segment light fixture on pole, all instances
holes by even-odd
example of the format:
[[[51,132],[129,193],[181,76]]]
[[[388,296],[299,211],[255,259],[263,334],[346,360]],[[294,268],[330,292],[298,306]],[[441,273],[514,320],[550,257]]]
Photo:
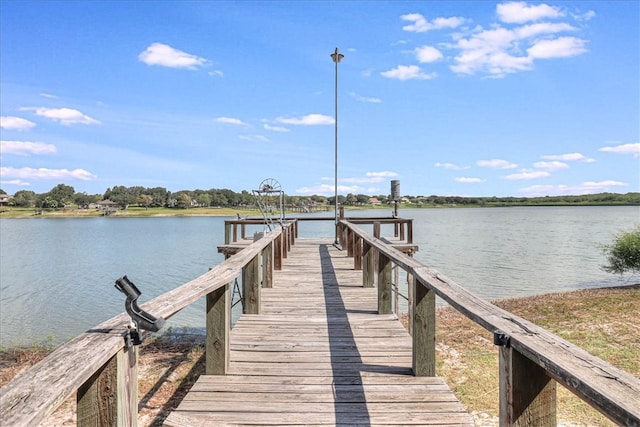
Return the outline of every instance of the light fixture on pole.
[[[338,186],[337,182],[338,176],[337,177],[338,161],[337,159],[338,155],[338,65],[344,57],[344,55],[340,53],[336,46],[335,52],[330,55],[335,65],[335,128],[334,133],[335,137],[334,146],[334,162],[335,160],[334,169],[334,194],[335,232],[335,237],[334,244],[339,245],[338,236],[338,196],[337,192]]]

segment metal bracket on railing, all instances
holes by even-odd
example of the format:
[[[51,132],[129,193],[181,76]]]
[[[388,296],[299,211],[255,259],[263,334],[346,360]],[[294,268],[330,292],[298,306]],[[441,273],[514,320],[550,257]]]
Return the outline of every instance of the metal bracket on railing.
[[[510,348],[510,336],[506,333],[503,331],[499,330],[495,330],[494,333],[494,337],[493,341],[495,345],[503,347]]]
[[[125,275],[115,281],[115,288],[126,295],[125,309],[131,318],[131,323],[127,332],[124,338],[128,348],[132,345],[138,345],[142,343],[142,338],[139,329],[156,332],[162,328],[165,323],[165,319],[161,317],[157,318],[140,308],[136,302],[141,293],[135,285]]]

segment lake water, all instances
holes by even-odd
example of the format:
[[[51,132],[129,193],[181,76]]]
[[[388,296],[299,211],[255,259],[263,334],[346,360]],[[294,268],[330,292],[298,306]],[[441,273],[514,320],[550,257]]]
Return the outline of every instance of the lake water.
[[[48,340],[61,343],[124,311],[124,296],[114,288],[114,281],[125,273],[142,292],[139,302],[143,303],[206,272],[208,268],[222,261],[223,257],[217,253],[217,246],[224,243],[224,217],[219,217],[100,218],[66,218],[0,219],[0,347]],[[446,209],[400,210],[401,217],[414,218],[414,242],[421,247],[415,258],[451,278],[483,298],[494,299],[595,287],[616,286],[640,282],[640,277],[610,275],[600,268],[605,260],[600,246],[611,243],[615,234],[640,223],[640,207],[537,207],[533,208]],[[204,327],[204,302],[200,301],[169,320],[169,326]],[[300,237],[333,236],[332,222],[303,222],[300,227]],[[360,216],[381,215],[382,210],[350,212],[346,214]],[[383,227],[383,234],[390,235],[392,231]]]

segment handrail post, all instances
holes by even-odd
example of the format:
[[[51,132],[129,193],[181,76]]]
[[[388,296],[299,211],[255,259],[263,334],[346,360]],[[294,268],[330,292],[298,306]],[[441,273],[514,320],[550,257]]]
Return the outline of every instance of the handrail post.
[[[435,376],[435,337],[436,329],[435,327],[436,315],[435,293],[418,280],[412,275],[410,286],[412,289],[413,302],[409,321],[412,330],[413,344],[413,352],[412,363],[413,371],[415,376]]]
[[[355,237],[355,234],[351,228],[347,227],[345,231],[346,236],[347,256],[348,257],[353,257],[354,255],[354,246],[353,242]]]
[[[243,314],[260,314],[260,261],[260,255],[258,254],[244,267],[242,268],[243,296]]]
[[[392,303],[391,299],[392,287],[392,261],[382,252],[378,251],[378,297],[378,314],[392,314]]]
[[[354,238],[353,241],[354,270],[362,270],[363,268],[363,240],[358,234],[354,232],[353,235]]]
[[[205,355],[205,374],[210,375],[224,375],[228,372],[230,352],[230,347],[229,334],[231,318],[231,306],[230,285],[227,284],[206,295],[206,332]]]
[[[118,425],[137,426],[137,395],[138,389],[137,372],[138,350],[135,345],[130,348],[124,347],[78,389],[77,394],[77,426]]]
[[[224,240],[226,245],[230,244],[231,232],[231,225],[229,221],[225,221],[225,235]]]
[[[238,225],[235,221],[233,224],[233,242],[237,242],[238,238]]]
[[[407,242],[408,244],[412,244],[413,242],[413,220],[411,219],[409,219],[407,223]]]
[[[375,279],[375,269],[374,256],[375,248],[373,247],[365,240],[363,243],[363,288],[370,288],[374,287]]]
[[[380,239],[380,229],[381,225],[379,221],[375,221],[373,224],[373,234],[375,238]]]
[[[494,343],[500,344],[499,355],[499,371],[500,375],[499,382],[499,421],[501,426],[527,426],[534,425],[553,426],[557,425],[556,412],[556,381],[549,377],[545,369],[533,362],[510,346],[508,341],[499,342],[494,336]]]
[[[283,243],[282,245],[283,234],[281,234],[275,238],[273,242],[274,246],[274,270],[282,270],[283,260],[282,252],[283,250]]]
[[[272,242],[264,248],[262,252],[262,278],[263,276],[262,286],[265,288],[273,288],[273,271],[274,267],[273,254],[273,242]]]

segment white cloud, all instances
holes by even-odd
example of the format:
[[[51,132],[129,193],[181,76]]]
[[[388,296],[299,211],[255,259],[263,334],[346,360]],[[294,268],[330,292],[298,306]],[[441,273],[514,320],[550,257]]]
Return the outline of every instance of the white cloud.
[[[423,72],[419,66],[413,65],[408,66],[404,65],[399,65],[394,69],[388,71],[382,72],[381,71],[381,75],[388,78],[402,80],[410,80],[415,79],[426,80],[435,78],[437,75],[436,73],[432,73],[428,74]]]
[[[542,155],[541,158],[547,160],[570,161],[578,161],[588,163],[592,163],[596,160],[587,157],[580,153],[575,152],[573,153],[568,153],[557,155]]]
[[[398,173],[390,171],[382,171],[380,172],[367,172],[366,175],[368,177],[382,177],[386,178],[397,177]]]
[[[82,124],[90,125],[91,124],[101,124],[98,120],[92,118],[75,109],[67,108],[57,108],[35,107],[25,107],[20,110],[29,111],[34,111],[36,115],[57,121],[63,125]]]
[[[569,168],[568,164],[565,163],[560,161],[544,161],[542,162],[538,162],[534,163],[534,167],[540,169],[542,169],[552,171],[560,170]]]
[[[214,120],[219,123],[235,125],[242,126],[247,126],[249,125],[241,120],[242,119],[227,117],[218,117]]]
[[[239,138],[245,140],[255,142],[270,142],[270,141],[266,136],[258,134],[253,134],[255,135],[240,135]]]
[[[353,98],[360,102],[371,103],[382,103],[382,101],[380,98],[372,97],[364,97],[357,94],[353,92],[349,92],[349,95]]]
[[[33,168],[25,167],[21,168],[5,167],[0,167],[0,176],[9,178],[28,179],[55,179],[59,180],[70,179],[75,179],[87,181],[97,177],[84,169],[76,169],[72,170],[64,169]]]
[[[450,170],[465,170],[470,168],[467,166],[461,166],[451,163],[442,163],[438,162],[433,166]]]
[[[28,120],[19,117],[9,116],[0,116],[0,128],[10,130],[16,130],[21,131],[28,130],[36,126],[36,124]]]
[[[10,185],[23,186],[29,186],[32,185],[28,182],[19,179],[9,180],[1,180],[0,178],[0,186]]]
[[[315,125],[334,125],[334,118],[325,115],[319,114],[310,114],[305,116],[299,117],[281,117],[276,119],[277,122],[285,124],[310,126]]]
[[[51,99],[57,99],[57,96],[56,96],[52,94],[46,93],[39,93],[40,96]]]
[[[621,187],[625,187],[629,185],[622,182],[610,180],[598,182],[585,182],[580,185],[576,185],[572,186],[568,185],[535,185],[520,189],[519,192],[530,197],[543,196],[570,195],[593,194],[605,192],[611,192],[615,191]]]
[[[384,181],[388,178],[393,178],[398,176],[397,172],[387,171],[382,171],[378,172],[366,172],[365,177],[355,177],[339,179],[343,182],[360,184],[367,183],[379,183]]]
[[[267,130],[277,132],[288,132],[291,131],[287,128],[280,126],[275,126],[264,123],[264,129]]]
[[[521,172],[504,176],[505,179],[510,180],[526,180],[542,178],[550,176],[550,173],[546,171],[539,171],[523,170]]]
[[[417,48],[415,50],[417,60],[421,63],[429,63],[438,61],[442,59],[443,55],[441,51],[436,48],[432,46],[425,45]]]
[[[517,167],[517,164],[512,163],[505,160],[499,159],[493,159],[489,160],[478,160],[477,165],[481,167],[486,167],[496,169],[512,169]]]
[[[400,18],[404,21],[413,22],[413,23],[402,27],[404,31],[415,32],[426,32],[432,30],[444,29],[447,28],[452,29],[460,26],[467,22],[466,18],[456,17],[445,18],[441,17],[436,18],[430,22],[421,14],[416,13],[402,15]]]
[[[18,141],[4,141],[0,141],[0,154],[9,154],[25,156],[32,155],[51,154],[56,153],[57,150],[55,145],[40,142]]]
[[[478,183],[485,182],[485,180],[480,178],[468,177],[456,177],[455,180],[456,182],[465,183]]]
[[[143,52],[139,54],[138,59],[148,65],[154,65],[175,68],[182,68],[191,70],[195,70],[208,64],[210,62],[207,59],[176,49],[168,45],[160,43],[153,43],[146,48]]]
[[[526,2],[505,2],[507,3],[498,4],[496,10],[498,17],[502,22],[509,23],[522,23],[531,21],[535,21],[546,18],[558,18],[562,17],[566,14],[559,8],[543,4],[528,6]]]
[[[635,158],[640,157],[640,143],[630,143],[628,144],[624,144],[616,146],[603,147],[599,149],[599,151],[606,152],[616,153],[621,154],[631,154]]]
[[[552,40],[542,40],[535,43],[535,44],[526,50],[530,58],[539,59],[544,59],[570,57],[579,55],[588,51],[585,47],[586,41],[575,37],[562,37]]]

